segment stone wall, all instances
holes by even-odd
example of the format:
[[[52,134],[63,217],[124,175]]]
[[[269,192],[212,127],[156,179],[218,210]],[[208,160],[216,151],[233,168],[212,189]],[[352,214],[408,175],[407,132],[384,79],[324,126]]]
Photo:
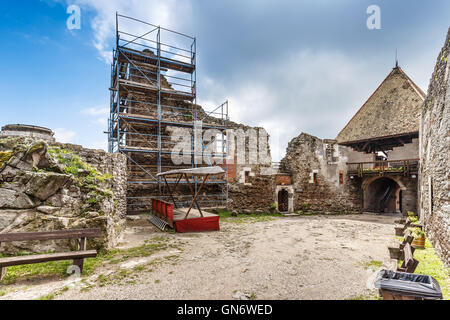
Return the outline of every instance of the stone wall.
[[[420,133],[420,156],[421,160],[420,186],[420,217],[424,224],[427,235],[432,242],[438,253],[446,264],[450,266],[450,210],[449,197],[450,165],[449,161],[450,139],[450,69],[450,28],[444,45],[438,56],[437,62],[429,84],[428,95],[423,106]]]
[[[274,202],[273,195],[275,184],[275,175],[266,175],[260,166],[254,165],[256,166],[251,166],[245,167],[245,170],[251,170],[249,174],[247,182],[236,180],[232,183],[229,183],[229,209],[241,209],[259,211],[267,211],[270,209],[270,205]]]
[[[227,134],[230,153],[229,154],[229,174],[228,178],[229,198],[229,209],[237,209],[259,211],[269,211],[271,205],[274,201],[273,196],[275,185],[275,177],[276,171],[271,170],[271,156],[269,144],[269,136],[265,129],[258,127],[251,127],[236,123],[230,122],[228,126]],[[249,135],[252,130],[254,135]]]
[[[103,237],[89,241],[87,246],[98,249],[114,247],[120,238],[125,221],[126,203],[126,161],[124,156],[119,154],[109,154],[102,150],[89,150],[76,145],[53,143],[49,144],[26,137],[0,137],[0,233],[43,231],[83,228],[101,228]],[[12,253],[16,251],[25,251],[42,252],[68,249],[74,247],[74,241],[58,241],[28,242],[7,244],[1,244],[1,253]]]
[[[291,172],[294,189],[294,210],[303,210],[305,209],[327,213],[332,212],[357,212],[361,211],[361,200],[360,183],[359,179],[351,180],[347,178],[347,168],[348,154],[351,150],[346,147],[336,144],[334,140],[323,140],[305,133],[303,133],[289,142],[285,157],[281,162],[281,172]]]

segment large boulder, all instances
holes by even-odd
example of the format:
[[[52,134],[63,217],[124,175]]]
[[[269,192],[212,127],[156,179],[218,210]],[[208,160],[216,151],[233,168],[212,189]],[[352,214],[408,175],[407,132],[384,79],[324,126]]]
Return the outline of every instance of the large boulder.
[[[26,209],[33,208],[35,205],[33,201],[25,194],[17,191],[3,188],[0,188],[0,209]]]
[[[82,228],[100,228],[103,235],[99,238],[88,241],[88,246],[99,250],[115,246],[119,240],[124,227],[126,204],[126,160],[123,155],[109,154],[103,151],[85,149],[80,146],[66,145],[55,143],[49,145],[21,137],[16,138],[0,138],[0,233],[35,232]],[[57,241],[33,241],[6,243],[0,244],[0,252],[10,254],[26,251],[38,253],[50,251],[66,251],[74,248],[75,242],[71,240],[59,240]]]
[[[51,196],[55,194],[70,178],[68,175],[61,174],[49,172],[43,173],[33,173],[30,180],[28,182],[25,187],[25,193],[29,195],[37,198],[43,201],[47,200]]]

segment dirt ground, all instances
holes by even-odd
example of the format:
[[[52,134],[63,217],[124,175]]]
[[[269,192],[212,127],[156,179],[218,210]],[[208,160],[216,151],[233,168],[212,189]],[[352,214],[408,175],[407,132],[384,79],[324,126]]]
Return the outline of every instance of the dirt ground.
[[[268,221],[221,222],[221,232],[183,234],[163,233],[144,220],[130,223],[121,248],[127,248],[142,245],[145,240],[157,237],[170,244],[168,248],[147,257],[134,258],[120,264],[101,268],[83,280],[59,280],[11,290],[0,299],[34,299],[53,292],[58,292],[53,299],[134,299],[348,299],[366,297],[373,293],[373,281],[380,264],[389,268],[391,261],[386,247],[393,242],[395,217],[369,214],[341,216],[306,216],[274,218]],[[109,275],[110,281],[104,281],[100,287],[98,279]],[[129,270],[121,273],[119,280],[117,270]]]

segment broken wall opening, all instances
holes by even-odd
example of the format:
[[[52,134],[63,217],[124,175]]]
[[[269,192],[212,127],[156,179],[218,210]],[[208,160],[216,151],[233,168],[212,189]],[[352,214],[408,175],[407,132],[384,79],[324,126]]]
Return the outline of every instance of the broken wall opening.
[[[392,179],[386,177],[382,177],[371,182],[368,186],[364,192],[364,210],[369,212],[384,213],[395,213],[401,211],[401,188],[397,182]]]

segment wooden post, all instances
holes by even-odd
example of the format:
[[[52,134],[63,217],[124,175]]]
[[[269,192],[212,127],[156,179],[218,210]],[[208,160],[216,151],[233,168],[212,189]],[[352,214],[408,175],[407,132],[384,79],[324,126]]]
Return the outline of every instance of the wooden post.
[[[84,259],[75,259],[74,261],[73,259],[73,264],[79,268],[80,272],[80,275],[83,271]]]
[[[185,219],[186,219],[189,213],[192,208],[194,203],[196,204],[199,211],[202,217],[203,217],[203,215],[199,205],[196,200],[196,195],[194,191],[191,186],[190,181],[187,175],[188,174],[184,174],[185,178],[186,181],[191,193],[193,196],[194,197],[189,208],[185,217]],[[200,189],[199,190],[200,192]],[[198,192],[197,193],[198,195]]]
[[[6,273],[6,269],[8,268],[4,267],[0,267],[0,281],[3,280],[4,277]]]
[[[196,200],[202,189],[206,181],[209,176],[209,174],[207,174],[204,178],[202,183],[196,194],[195,194],[190,206],[186,214],[185,219],[186,219],[192,208],[195,202],[196,205],[197,203],[197,208],[199,211],[201,216],[203,217],[203,214],[199,205]],[[190,185],[187,175],[185,175],[185,177],[188,183],[190,189],[193,194],[194,194]]]

